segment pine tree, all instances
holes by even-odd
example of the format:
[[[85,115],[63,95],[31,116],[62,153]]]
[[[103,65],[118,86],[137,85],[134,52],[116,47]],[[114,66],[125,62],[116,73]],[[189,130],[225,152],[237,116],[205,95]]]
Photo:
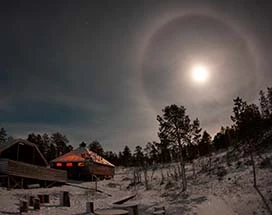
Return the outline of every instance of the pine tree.
[[[159,144],[154,141],[152,143],[150,142],[147,143],[144,149],[144,151],[145,155],[144,153],[145,158],[150,165],[156,162],[159,162],[159,152],[157,147],[158,145]]]
[[[252,163],[253,173],[254,187],[258,186],[257,185],[256,178],[256,174],[254,160],[254,153],[258,147],[256,143],[257,143],[257,139],[262,135],[261,128],[261,115],[258,108],[255,104],[251,104],[249,105],[244,101],[241,98],[237,97],[234,101],[234,106],[233,108],[234,116],[231,116],[231,118],[234,123],[233,127],[234,127],[241,141],[239,145],[237,146],[249,154]]]
[[[193,175],[194,179],[196,177],[195,170],[195,166],[194,159],[199,155],[198,146],[200,142],[201,134],[202,129],[200,127],[200,123],[198,118],[196,118],[193,122],[191,126],[191,140],[188,146],[187,147],[187,156],[190,161],[192,164]]]
[[[269,108],[270,118],[272,118],[272,87],[268,87],[267,90],[267,99],[269,104]]]
[[[231,134],[231,130],[228,126],[227,128],[221,127],[221,129],[214,137],[212,142],[215,149],[216,150],[221,149],[225,149],[229,147],[230,146]]]
[[[126,167],[131,165],[132,160],[132,156],[131,151],[128,146],[125,146],[122,154],[123,165],[126,166]]]
[[[207,155],[211,153],[211,138],[210,134],[206,131],[204,131],[200,142],[199,145],[199,152],[200,156],[202,156]]]
[[[0,131],[0,144],[3,144],[7,142],[7,134],[5,129],[3,128],[1,128]]]
[[[51,142],[51,140],[48,134],[46,133],[45,132],[42,136],[43,143],[44,145],[43,147],[45,156],[48,161],[49,161],[48,158],[49,149]]]
[[[84,149],[87,145],[84,141],[80,143],[79,146],[80,147],[84,147]]]
[[[101,144],[96,140],[95,140],[91,142],[88,147],[89,149],[90,150],[96,153],[101,156],[104,156],[104,150]]]
[[[196,118],[193,122],[191,126],[192,126],[191,134],[192,136],[192,140],[190,145],[192,145],[193,151],[189,152],[191,153],[190,158],[193,159],[197,157],[198,153],[197,146],[199,145],[200,141],[202,128],[200,128],[200,122],[198,118]]]
[[[267,98],[262,90],[259,93],[260,98],[259,99],[261,111],[262,116],[264,119],[268,119],[270,116],[270,109],[269,102],[268,98]]]
[[[69,142],[69,141],[66,136],[61,134],[62,133],[57,132],[52,134],[51,139],[52,142],[55,146],[57,152],[57,156],[63,155],[64,154],[70,151],[69,150],[69,149],[67,145]]]
[[[163,115],[161,116],[157,115],[157,119],[159,123],[159,131],[158,135],[161,140],[165,141],[165,140],[169,141],[169,143],[175,146],[177,146],[179,153],[179,159],[181,167],[181,173],[183,186],[183,190],[184,192],[187,188],[187,183],[185,169],[184,151],[187,144],[188,146],[188,136],[190,129],[190,119],[188,115],[186,115],[186,111],[185,107],[181,106],[179,107],[176,105],[170,105],[172,106],[167,106],[161,111],[163,111]]]
[[[118,157],[117,154],[111,151],[106,151],[104,154],[105,159],[109,161],[110,162],[115,165],[119,165]]]
[[[136,146],[135,149],[134,154],[134,158],[135,160],[134,165],[139,166],[143,166],[144,164],[144,155],[142,149],[142,147],[140,146]]]

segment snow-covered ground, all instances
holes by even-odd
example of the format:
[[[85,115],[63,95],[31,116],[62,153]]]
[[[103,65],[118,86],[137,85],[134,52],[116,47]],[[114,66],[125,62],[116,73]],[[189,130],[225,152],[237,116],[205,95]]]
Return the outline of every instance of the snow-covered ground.
[[[39,211],[29,210],[28,214],[43,214],[47,215],[60,214],[70,215],[83,214],[86,212],[86,202],[93,201],[96,208],[108,208],[112,207],[112,203],[122,198],[133,194],[137,194],[135,198],[129,201],[137,202],[139,206],[139,214],[152,214],[154,207],[160,205],[166,207],[166,214],[175,215],[187,214],[190,215],[204,214],[215,215],[235,215],[260,214],[264,215],[269,214],[262,200],[252,185],[252,168],[246,159],[232,161],[230,166],[226,165],[225,158],[225,152],[215,155],[212,161],[212,171],[203,171],[205,164],[208,164],[208,158],[203,158],[199,160],[195,161],[197,177],[193,179],[192,165],[188,164],[186,167],[188,182],[188,187],[186,192],[181,192],[181,183],[180,179],[176,180],[170,175],[174,175],[174,170],[178,171],[177,164],[166,165],[157,167],[149,170],[148,175],[150,189],[146,191],[143,171],[141,174],[141,182],[135,186],[131,186],[134,176],[134,169],[117,167],[115,178],[98,182],[98,189],[104,191],[104,193],[95,192],[77,187],[65,185],[60,187],[32,189],[20,189],[8,190],[4,188],[0,188],[0,214],[18,214],[19,200],[23,198],[27,195],[50,194],[50,203],[43,205]],[[258,186],[271,208],[272,206],[272,167],[260,168],[261,159],[256,161]],[[59,195],[61,191],[69,191],[71,203],[71,207],[59,207]],[[95,188],[95,182],[84,182],[79,186],[90,188]],[[223,176],[218,176],[223,168],[227,174]],[[271,163],[271,154],[269,153],[263,157],[268,157]]]

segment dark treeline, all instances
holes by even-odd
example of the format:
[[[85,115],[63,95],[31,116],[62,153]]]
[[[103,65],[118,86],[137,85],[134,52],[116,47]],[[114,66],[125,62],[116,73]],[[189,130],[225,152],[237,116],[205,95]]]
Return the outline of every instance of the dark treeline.
[[[58,132],[57,132],[50,135],[46,133],[42,134],[36,134],[32,133],[28,135],[27,140],[35,144],[39,149],[46,159],[48,161],[50,161],[55,158],[72,150],[73,150],[73,146],[69,145],[69,141],[66,136]],[[0,130],[0,144],[2,144],[10,141],[13,140],[13,137],[7,137],[6,129],[2,128]]]
[[[254,152],[258,152],[268,146],[272,138],[272,87],[268,87],[266,92],[262,91],[259,92],[259,104],[249,104],[240,97],[233,99],[233,113],[230,117],[233,123],[228,127],[221,127],[212,139],[208,132],[204,130],[203,133],[198,119],[191,121],[188,115],[186,115],[186,110],[183,106],[171,105],[164,108],[162,116],[156,116],[159,123],[159,130],[158,134],[160,142],[148,142],[144,147],[136,146],[133,152],[126,145],[122,152],[120,152],[118,157],[120,165],[129,166],[134,166],[146,164],[161,163],[165,163],[180,160],[180,155],[186,161],[192,162],[195,158],[202,156],[209,155],[214,152],[221,149],[227,149],[231,146],[236,150],[248,154]]]
[[[159,141],[150,141],[143,147],[141,143],[132,150],[126,145],[123,150],[118,153],[110,151],[105,151],[99,141],[95,140],[89,143],[81,142],[79,146],[87,147],[91,150],[104,157],[115,165],[132,166],[142,166],[151,165],[157,163],[168,163],[173,161],[190,162],[199,157],[209,155],[214,152],[221,149],[227,149],[231,146],[245,153],[251,154],[267,146],[272,136],[271,132],[272,124],[272,88],[267,88],[266,92],[260,90],[259,97],[259,104],[249,104],[240,97],[233,99],[233,114],[230,116],[233,124],[228,127],[221,127],[219,132],[212,138],[209,133],[200,127],[200,122],[198,118],[191,120],[184,106],[171,105],[165,107],[162,111],[162,115],[157,116],[159,127],[158,131]],[[48,161],[52,160],[60,155],[70,151],[73,149],[65,135],[58,132],[51,135],[46,134],[36,134],[32,133],[28,135],[27,139],[37,145]],[[4,128],[0,129],[0,143],[5,143],[13,138],[8,136]]]
[[[58,132],[54,133],[50,136],[46,133],[42,135],[40,134],[36,134],[32,133],[28,135],[27,140],[37,145],[39,149],[44,156],[47,160],[48,161],[50,161],[55,158],[72,150],[73,150],[73,146],[69,145],[69,141],[66,136]]]
[[[38,134],[32,133],[28,135],[26,139],[31,142],[35,144],[39,149],[46,159],[47,161],[51,161],[57,157],[73,150],[73,146],[69,144],[69,141],[67,137],[59,132],[55,132],[57,133],[52,133],[52,135],[50,135],[46,133],[42,134]],[[93,141],[92,141],[88,144],[84,142],[80,143],[79,146],[82,147],[86,147],[90,150],[104,157],[115,164],[119,164],[119,160],[117,154],[110,151],[109,152],[105,152],[101,144],[96,140],[95,140]],[[3,127],[0,130],[0,144],[4,144],[15,139],[11,136],[8,136],[6,131]]]

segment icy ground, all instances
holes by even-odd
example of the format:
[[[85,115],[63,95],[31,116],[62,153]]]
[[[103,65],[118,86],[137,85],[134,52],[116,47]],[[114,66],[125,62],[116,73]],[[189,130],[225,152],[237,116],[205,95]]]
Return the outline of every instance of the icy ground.
[[[143,172],[141,172],[141,182],[134,186],[131,185],[134,178],[134,168],[117,168],[115,178],[110,180],[98,181],[97,187],[105,193],[100,193],[76,187],[66,185],[60,187],[33,189],[15,189],[10,191],[5,188],[0,188],[0,214],[18,214],[19,199],[24,198],[25,195],[50,194],[50,203],[43,205],[39,211],[30,210],[27,214],[35,214],[51,215],[56,214],[74,215],[85,214],[86,210],[86,202],[90,201],[94,201],[95,209],[111,207],[112,203],[122,198],[136,193],[137,195],[132,201],[139,203],[139,214],[152,214],[154,207],[160,205],[166,207],[166,214],[173,215],[180,215],[184,214],[193,215],[233,215],[237,214],[241,215],[258,214],[263,215],[270,214],[266,208],[260,197],[252,185],[252,168],[247,159],[233,160],[228,166],[225,161],[225,152],[215,155],[212,161],[212,171],[207,171],[204,166],[208,164],[208,158],[203,158],[195,161],[196,167],[196,179],[193,179],[192,166],[188,164],[186,167],[188,183],[188,188],[186,192],[181,192],[181,181],[174,178],[177,164],[159,166],[148,171],[148,181],[150,189],[146,191],[145,184],[145,178]],[[256,160],[257,174],[257,182],[262,193],[270,206],[272,208],[272,170],[271,165],[266,166],[261,166],[261,159]],[[59,195],[60,191],[69,191],[71,203],[71,207],[59,207]],[[95,188],[95,182],[85,182],[77,185],[88,188]],[[271,164],[271,152],[262,156],[267,157]],[[222,168],[226,170],[225,174],[218,174]]]

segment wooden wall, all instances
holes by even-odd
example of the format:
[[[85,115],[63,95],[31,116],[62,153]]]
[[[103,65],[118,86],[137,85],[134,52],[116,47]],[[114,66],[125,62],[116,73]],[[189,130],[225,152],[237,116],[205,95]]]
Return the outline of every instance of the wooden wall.
[[[49,181],[66,182],[67,178],[67,173],[66,171],[54,169],[46,167],[38,166],[21,162],[7,159],[0,158],[0,174],[29,178],[47,181]]]
[[[93,162],[91,166],[91,174],[95,175],[108,176],[113,176],[114,174],[114,167],[109,166],[100,164],[98,163]]]

